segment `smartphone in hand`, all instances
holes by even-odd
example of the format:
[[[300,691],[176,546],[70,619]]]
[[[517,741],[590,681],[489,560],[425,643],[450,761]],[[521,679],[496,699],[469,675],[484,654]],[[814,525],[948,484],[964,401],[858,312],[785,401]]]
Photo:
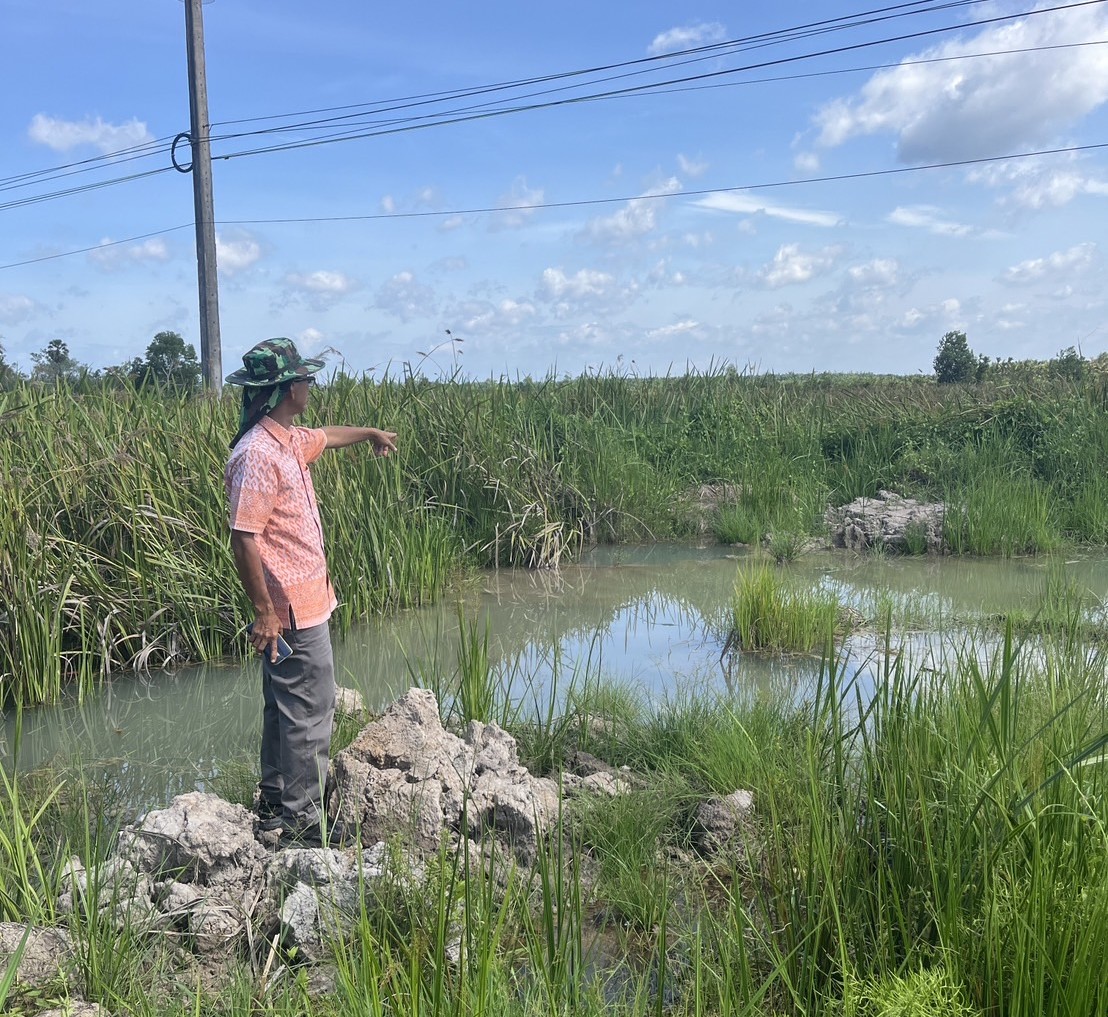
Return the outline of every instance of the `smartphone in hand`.
[[[276,659],[273,663],[281,663],[293,654],[293,648],[284,640],[282,636],[278,635],[277,640],[277,649],[278,651]],[[246,629],[247,636],[252,634],[253,622]],[[264,655],[268,649],[267,647],[258,652]]]

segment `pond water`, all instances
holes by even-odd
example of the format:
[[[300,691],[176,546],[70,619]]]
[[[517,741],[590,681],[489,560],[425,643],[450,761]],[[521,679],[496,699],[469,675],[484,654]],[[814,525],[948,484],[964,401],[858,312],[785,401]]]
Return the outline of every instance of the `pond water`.
[[[747,554],[715,545],[601,549],[556,572],[499,571],[485,574],[452,599],[437,605],[374,619],[335,643],[338,683],[360,690],[370,710],[382,707],[412,685],[447,687],[457,667],[460,616],[489,636],[489,660],[503,685],[523,709],[574,682],[601,680],[633,686],[641,696],[662,700],[688,689],[723,693],[750,688],[795,695],[818,672],[819,662],[809,658],[774,660],[741,654],[722,661],[731,593]],[[253,660],[242,664],[207,665],[114,680],[82,703],[71,701],[5,718],[0,734],[0,763],[26,769],[53,763],[79,764],[108,775],[138,807],[161,804],[177,793],[203,786],[233,762],[250,765],[255,757],[260,721],[259,665]],[[984,615],[1037,609],[1047,584],[1061,577],[1085,595],[1097,614],[1108,593],[1108,556],[1090,554],[1061,559],[872,558],[837,552],[813,552],[786,567],[798,580],[831,588],[869,619],[891,606],[909,632],[896,638],[913,656],[941,654],[968,620]],[[867,683],[877,681],[879,636],[862,634],[849,642],[847,667]]]

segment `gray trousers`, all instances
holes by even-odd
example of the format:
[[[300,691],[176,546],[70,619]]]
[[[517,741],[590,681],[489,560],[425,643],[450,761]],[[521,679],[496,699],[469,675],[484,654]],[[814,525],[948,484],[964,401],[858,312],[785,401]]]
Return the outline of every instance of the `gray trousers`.
[[[267,655],[263,655],[262,687],[264,704],[260,759],[261,766],[260,791],[262,798],[281,807],[284,821],[310,824],[319,822],[329,760],[329,750],[335,707],[335,677],[329,626],[326,622],[310,628],[283,632],[283,636],[293,649],[292,655],[279,664],[272,664]]]

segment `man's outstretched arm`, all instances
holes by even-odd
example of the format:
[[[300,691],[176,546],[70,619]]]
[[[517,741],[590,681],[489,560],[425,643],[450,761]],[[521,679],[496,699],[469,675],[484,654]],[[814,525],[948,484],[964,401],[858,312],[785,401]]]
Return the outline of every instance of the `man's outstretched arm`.
[[[368,441],[372,443],[376,454],[380,456],[386,456],[391,452],[396,451],[396,432],[386,431],[371,427],[341,426],[326,426],[322,428],[327,438],[326,448],[331,449],[344,447]]]

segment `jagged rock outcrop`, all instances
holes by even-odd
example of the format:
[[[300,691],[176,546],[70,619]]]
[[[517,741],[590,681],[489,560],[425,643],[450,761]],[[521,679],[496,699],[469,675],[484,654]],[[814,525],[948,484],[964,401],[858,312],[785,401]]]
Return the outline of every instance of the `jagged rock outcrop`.
[[[945,506],[941,503],[924,503],[882,489],[875,498],[859,498],[846,505],[829,509],[826,514],[832,545],[859,552],[881,547],[891,550],[902,551],[913,549],[915,545],[924,546],[929,553],[943,550],[943,525]]]
[[[520,763],[516,741],[496,724],[470,722],[460,736],[443,728],[434,694],[413,688],[358,735],[332,762],[330,815],[359,830],[362,843],[346,849],[265,847],[256,837],[253,814],[244,807],[200,791],[183,794],[122,829],[113,855],[90,871],[73,858],[62,875],[59,911],[100,914],[120,926],[171,940],[204,965],[238,950],[264,954],[280,945],[297,948],[300,959],[319,958],[325,942],[353,927],[363,909],[395,898],[395,892],[418,893],[426,878],[425,858],[437,854],[444,841],[467,847],[467,858],[496,874],[513,868],[491,863],[508,851],[522,865],[533,862],[547,834],[559,828],[560,791],[568,795],[620,795],[642,786],[642,779],[579,750],[570,755],[560,781],[534,776]],[[704,854],[720,853],[748,840],[752,831],[752,795],[744,791],[704,803],[698,814],[699,845]],[[54,979],[76,969],[67,932],[36,929],[23,963],[36,979]],[[23,926],[0,927],[0,970],[23,934]],[[73,985],[72,999],[79,999],[80,985]]]
[[[91,873],[75,858],[63,874],[60,911],[98,911],[122,927],[165,934],[199,955],[213,956],[261,937],[310,951],[322,944],[323,932],[342,929],[357,916],[368,888],[387,875],[386,841],[395,835],[411,851],[400,850],[398,867],[407,881],[422,878],[421,853],[437,852],[444,838],[490,838],[509,847],[524,864],[534,859],[541,838],[558,813],[559,799],[556,782],[532,776],[519,762],[515,740],[495,724],[470,723],[461,738],[443,729],[433,693],[412,689],[333,761],[332,814],[361,829],[361,849],[268,848],[256,839],[252,812],[209,793],[193,792],[177,796],[166,808],[153,810],[121,830],[114,854]]]
[[[613,797],[630,792],[633,787],[632,775],[625,769],[618,770],[587,752],[578,749],[571,753],[566,761],[568,768],[561,776],[562,792],[569,794],[585,794],[595,796]]]
[[[542,836],[556,818],[560,801],[555,781],[534,777],[520,764],[515,739],[497,725],[471,721],[460,738],[441,725],[437,700],[430,690],[411,689],[378,719],[366,726],[355,740],[333,760],[331,816],[360,829],[364,844],[398,835],[423,853],[437,851],[444,839],[494,837],[510,848],[522,864],[532,863]]]

